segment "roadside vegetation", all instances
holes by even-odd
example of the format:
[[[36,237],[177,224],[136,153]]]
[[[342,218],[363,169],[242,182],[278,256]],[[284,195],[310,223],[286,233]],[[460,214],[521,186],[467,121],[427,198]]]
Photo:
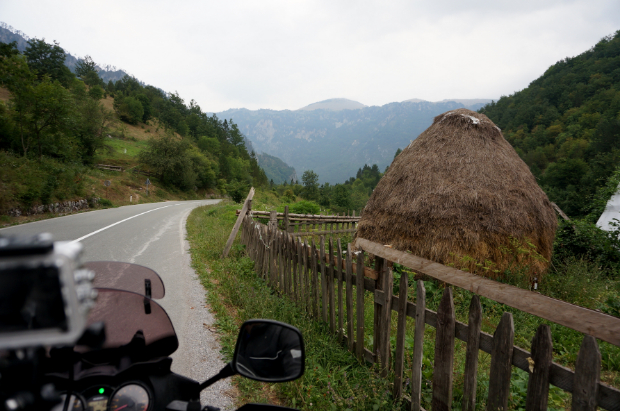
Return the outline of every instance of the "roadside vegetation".
[[[265,173],[258,165],[255,155],[234,122],[206,115],[193,99],[188,105],[177,93],[166,93],[154,86],[145,85],[133,77],[126,76],[115,82],[104,83],[99,76],[97,64],[88,56],[79,60],[73,73],[64,64],[66,54],[56,41],[52,44],[33,38],[23,52],[18,51],[16,43],[0,43],[0,158],[4,166],[0,168],[0,224],[10,224],[23,221],[7,215],[10,210],[17,209],[26,215],[33,206],[42,206],[70,200],[101,198],[100,204],[117,205],[169,199],[184,199],[226,195],[236,197],[253,185],[258,187],[268,185]],[[150,172],[150,196],[146,195],[146,176],[131,174],[134,169]],[[125,172],[105,171],[95,168],[97,164],[120,166]],[[110,181],[110,187],[104,186],[104,181]],[[38,215],[25,219],[42,218]]]
[[[208,301],[216,316],[226,359],[230,360],[240,324],[249,318],[269,318],[293,324],[301,330],[307,345],[306,375],[299,380],[284,384],[263,384],[240,378],[234,380],[241,393],[241,402],[253,401],[275,403],[305,409],[339,409],[362,410],[405,409],[406,404],[393,402],[391,376],[382,380],[373,368],[360,362],[330,333],[327,325],[318,320],[310,318],[306,312],[270,288],[254,273],[253,262],[245,256],[243,247],[236,241],[228,258],[220,259],[221,253],[236,218],[235,211],[241,205],[228,203],[195,209],[189,217],[187,227],[194,267],[208,291]],[[582,241],[597,245],[597,239],[582,237],[570,243],[560,237],[555,249],[563,248],[550,271],[539,279],[538,291],[545,295],[620,317],[620,281],[614,271],[607,268],[601,259],[589,259],[575,248],[565,246]],[[555,362],[573,369],[583,336],[579,333],[482,297],[483,317],[482,330],[492,334],[503,313],[507,311],[513,314],[515,329],[515,344],[528,350],[537,327],[544,323],[549,324],[552,332]],[[620,386],[620,347],[599,341],[602,358],[602,381],[616,387]],[[423,389],[423,406],[430,407],[433,368],[435,329],[426,326],[424,349],[423,379],[427,382]],[[466,344],[456,341],[453,409],[461,408]],[[524,409],[528,376],[526,372],[513,368],[510,409]],[[480,351],[478,380],[477,409],[485,409],[491,356]],[[281,210],[285,203],[271,191],[259,190],[253,199],[253,210]],[[500,281],[528,289],[533,287],[525,278],[526,267],[515,266],[498,276]],[[467,323],[469,304],[473,294],[455,287],[454,296],[457,320]],[[445,285],[437,281],[425,281],[428,309],[437,310]],[[571,396],[552,386],[550,393],[549,409],[570,409]],[[394,268],[394,293],[398,294],[398,280],[403,274],[409,277],[410,300],[415,301],[415,273],[396,264]],[[366,325],[365,346],[372,346],[372,296],[367,294],[365,320]],[[412,353],[414,321],[408,318],[406,350]],[[318,204],[298,198],[294,205],[319,208]],[[392,346],[395,350],[396,316],[392,316]],[[352,240],[350,236],[341,238],[343,245]],[[405,370],[410,373],[411,363],[406,359]]]

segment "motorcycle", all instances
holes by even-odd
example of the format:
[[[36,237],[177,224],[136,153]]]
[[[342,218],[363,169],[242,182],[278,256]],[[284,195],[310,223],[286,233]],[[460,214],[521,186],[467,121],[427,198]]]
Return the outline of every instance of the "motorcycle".
[[[214,411],[218,408],[200,404],[200,392],[220,380],[238,374],[247,378],[271,383],[291,381],[300,377],[304,371],[305,350],[301,333],[293,326],[271,320],[260,319],[247,321],[241,326],[232,360],[216,375],[200,383],[171,371],[172,360],[170,356],[178,347],[178,340],[171,322],[164,309],[155,301],[165,296],[164,283],[156,272],[140,265],[115,262],[88,262],[80,272],[95,273],[92,286],[97,295],[96,302],[89,311],[83,333],[75,344],[38,349],[40,360],[36,362],[36,378],[20,378],[14,380],[29,381],[37,386],[37,390],[6,389],[6,377],[11,371],[3,370],[0,380],[0,392],[12,392],[3,399],[6,410],[49,409],[56,411],[128,411],[132,410],[149,411],[197,411],[201,410]],[[238,410],[291,410],[291,408],[262,404],[246,404]],[[47,403],[50,407],[42,408]]]

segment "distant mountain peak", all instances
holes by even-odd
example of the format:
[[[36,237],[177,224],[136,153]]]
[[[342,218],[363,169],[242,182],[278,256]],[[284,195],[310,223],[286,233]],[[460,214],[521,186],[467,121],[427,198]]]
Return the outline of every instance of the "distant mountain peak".
[[[449,98],[451,99],[444,99],[440,101],[432,102],[435,103],[439,103],[454,102],[462,104],[469,109],[473,106],[477,106],[486,104],[491,103],[492,99],[480,99],[482,98],[474,99],[455,99]],[[401,103],[417,103],[428,102],[430,101],[416,98],[406,100]]]
[[[346,110],[352,110],[359,109],[367,107],[367,106],[359,102],[343,98],[333,98],[310,104],[304,107],[299,109],[299,111],[303,110],[308,111],[320,109],[335,111]]]

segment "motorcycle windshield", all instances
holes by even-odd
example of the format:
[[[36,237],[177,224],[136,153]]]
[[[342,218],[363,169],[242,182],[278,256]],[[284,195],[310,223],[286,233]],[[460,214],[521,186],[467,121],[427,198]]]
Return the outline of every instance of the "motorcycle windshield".
[[[105,322],[106,341],[101,349],[113,349],[138,343],[145,347],[140,348],[145,356],[151,358],[171,355],[178,347],[178,341],[172,324],[165,310],[154,301],[139,294],[126,291],[110,289],[97,289],[98,293],[96,304],[90,311],[88,319],[88,325],[99,322]],[[84,353],[92,350],[79,345],[75,350]],[[136,340],[137,336],[141,337]]]
[[[163,282],[158,274],[154,271],[146,267],[140,265],[128,263],[107,261],[98,261],[84,263],[84,267],[93,271],[96,273],[93,283],[93,287],[100,288],[106,288],[129,291],[144,295],[147,295],[147,284],[150,284],[151,299],[159,299],[163,298],[165,294],[165,290]]]

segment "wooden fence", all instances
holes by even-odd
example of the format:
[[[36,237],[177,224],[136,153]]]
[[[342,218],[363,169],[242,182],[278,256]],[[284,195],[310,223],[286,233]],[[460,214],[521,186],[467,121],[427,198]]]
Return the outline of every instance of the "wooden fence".
[[[330,237],[327,246],[323,236],[316,245],[314,239],[303,241],[292,233],[256,222],[250,214],[243,219],[241,238],[249,256],[254,260],[256,272],[274,288],[300,305],[316,318],[326,322],[342,343],[361,360],[378,364],[383,376],[394,373],[393,394],[410,402],[412,410],[421,410],[423,341],[426,324],[436,329],[431,409],[449,411],[452,407],[453,371],[455,338],[467,343],[465,364],[462,409],[466,411],[475,410],[479,350],[491,354],[487,410],[506,410],[510,393],[510,379],[513,366],[529,373],[526,404],[526,410],[547,410],[549,383],[572,394],[572,410],[595,410],[597,406],[607,410],[620,411],[620,390],[600,382],[601,357],[595,337],[620,346],[620,319],[527,291],[479,277],[362,239],[355,244],[362,250],[352,254],[350,244],[344,259],[339,239],[335,245]],[[505,312],[493,335],[481,331],[481,295],[586,333],[576,363],[575,372],[552,361],[552,340],[549,326],[541,325],[536,332],[529,352],[513,345],[514,327],[512,314]],[[451,287],[446,287],[437,312],[427,309],[424,283],[418,280],[415,303],[408,301],[408,276],[401,276],[398,296],[392,294],[394,278],[390,269],[390,261],[399,263],[416,271],[475,293],[470,305],[468,325],[456,320]],[[415,319],[414,341],[410,370],[404,370],[406,317]],[[364,317],[367,291],[373,296],[373,347],[366,347]],[[365,251],[375,255],[375,269],[364,266]],[[396,315],[397,326],[395,347],[391,346],[392,315]]]
[[[285,210],[282,214],[274,211],[252,211],[252,216],[259,220],[268,221],[273,225],[279,224],[283,230],[289,232],[293,236],[307,236],[328,235],[344,233],[354,233],[357,229],[357,224],[361,217],[356,215],[354,210],[351,215],[331,215],[299,214],[289,213],[288,206],[285,206]],[[242,210],[237,210],[238,216]]]
[[[107,165],[101,164],[97,164],[96,167],[100,169],[110,170],[113,171],[117,171],[122,172],[123,170],[124,169],[120,166]]]

